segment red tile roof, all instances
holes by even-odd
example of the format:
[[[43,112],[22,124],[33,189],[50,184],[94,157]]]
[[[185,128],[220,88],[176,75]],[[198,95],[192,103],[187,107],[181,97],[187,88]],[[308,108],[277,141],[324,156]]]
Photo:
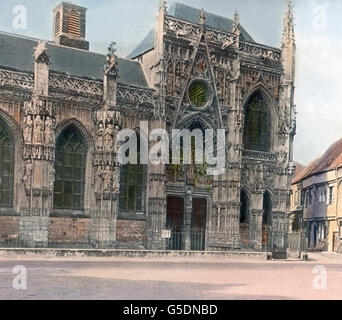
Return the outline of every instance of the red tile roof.
[[[338,141],[331,145],[329,149],[319,158],[314,161],[310,164],[303,170],[296,174],[292,181],[292,184],[295,184],[315,174],[328,171],[337,168],[342,167],[342,139],[338,140]]]

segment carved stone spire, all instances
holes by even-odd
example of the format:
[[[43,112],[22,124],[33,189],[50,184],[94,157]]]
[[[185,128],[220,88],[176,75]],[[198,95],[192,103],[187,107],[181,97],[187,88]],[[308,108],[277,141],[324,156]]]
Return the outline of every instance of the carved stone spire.
[[[200,15],[200,23],[203,27],[205,25],[206,19],[204,9],[202,9]]]
[[[283,34],[282,41],[282,47],[291,45],[295,46],[295,41],[294,22],[293,8],[292,1],[288,0],[287,7],[284,18]]]
[[[232,32],[235,34],[240,33],[239,28],[240,23],[240,19],[238,11],[236,10],[234,14],[234,18]]]
[[[160,0],[159,7],[159,11],[162,11],[165,15],[167,12],[167,0]]]
[[[293,5],[291,0],[288,0],[287,7],[284,18],[284,24],[282,42],[282,60],[284,71],[284,81],[288,81],[293,82],[295,79],[295,69],[296,47],[295,41],[294,22]]]
[[[118,70],[118,59],[115,53],[117,51],[115,47],[117,43],[111,42],[108,50],[104,67],[104,97],[105,109],[109,109],[116,105],[117,84]]]
[[[108,46],[108,51],[107,53],[105,66],[104,70],[106,74],[109,74],[113,76],[117,76],[117,71],[118,73],[117,66],[117,58],[115,52],[116,54],[117,49],[115,48],[116,44],[116,42],[111,42],[109,48]]]
[[[34,95],[48,96],[49,78],[49,71],[50,57],[48,53],[47,44],[45,41],[39,41],[36,46],[34,50],[34,80]]]

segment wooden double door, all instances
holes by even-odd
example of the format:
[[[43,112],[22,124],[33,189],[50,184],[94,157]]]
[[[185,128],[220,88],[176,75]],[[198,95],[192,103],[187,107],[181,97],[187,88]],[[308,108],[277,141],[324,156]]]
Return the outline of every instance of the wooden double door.
[[[206,223],[207,215],[207,200],[194,198],[192,203],[191,224],[187,226],[185,222],[186,220],[184,208],[184,198],[180,197],[168,197],[167,201],[167,205],[166,228],[171,230],[171,237],[168,241],[167,250],[197,250],[201,251],[205,250]]]

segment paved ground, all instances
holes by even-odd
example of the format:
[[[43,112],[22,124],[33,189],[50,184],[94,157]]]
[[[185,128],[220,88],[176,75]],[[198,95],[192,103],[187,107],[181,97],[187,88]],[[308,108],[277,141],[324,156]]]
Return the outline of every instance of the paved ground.
[[[311,255],[311,261],[307,262],[291,260],[285,261],[269,261],[253,258],[209,258],[147,259],[133,259],[101,258],[97,259],[83,258],[74,259],[68,258],[59,259],[55,258],[42,261],[36,258],[0,257],[0,300],[9,299],[51,299],[55,300],[76,299],[114,299],[118,300],[127,299],[147,300],[156,299],[207,299],[338,299],[342,299],[342,256],[323,254]],[[14,290],[12,283],[16,275],[12,271],[16,265],[26,266],[27,274],[27,290]],[[314,278],[322,274],[313,274],[314,268],[319,265],[325,266],[327,273],[327,289],[319,290],[313,288]],[[316,283],[325,284],[318,279]]]

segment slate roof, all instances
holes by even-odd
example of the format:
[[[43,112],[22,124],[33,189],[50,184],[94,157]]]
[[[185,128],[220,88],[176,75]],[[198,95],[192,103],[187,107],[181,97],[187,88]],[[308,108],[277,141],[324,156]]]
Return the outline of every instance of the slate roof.
[[[330,146],[329,148],[322,156],[311,163],[303,170],[296,175],[292,181],[292,184],[295,184],[311,176],[338,168],[342,166],[342,138]]]
[[[195,8],[176,2],[168,10],[168,15],[191,23],[198,24],[200,23],[200,9]],[[233,27],[233,20],[220,16],[210,13],[205,11],[206,22],[206,26],[212,29],[218,30],[220,31],[231,32]],[[128,57],[129,58],[133,59],[140,55],[149,51],[154,48],[154,34],[156,30],[152,29],[142,42],[138,45]],[[241,34],[241,40],[249,42],[255,42],[253,39],[241,25],[239,27]]]
[[[49,69],[56,72],[63,73],[73,76],[87,78],[97,80],[103,80],[103,69],[106,56],[101,54],[91,52],[73,48],[57,45],[48,41],[48,53],[51,57],[50,62]],[[33,59],[34,49],[38,42],[38,39],[29,38],[17,35],[0,32],[0,67],[10,68],[19,71],[34,72],[34,61]],[[144,87],[148,87],[141,65],[137,62],[125,59],[119,58],[118,62],[119,74],[118,82],[124,84]]]

